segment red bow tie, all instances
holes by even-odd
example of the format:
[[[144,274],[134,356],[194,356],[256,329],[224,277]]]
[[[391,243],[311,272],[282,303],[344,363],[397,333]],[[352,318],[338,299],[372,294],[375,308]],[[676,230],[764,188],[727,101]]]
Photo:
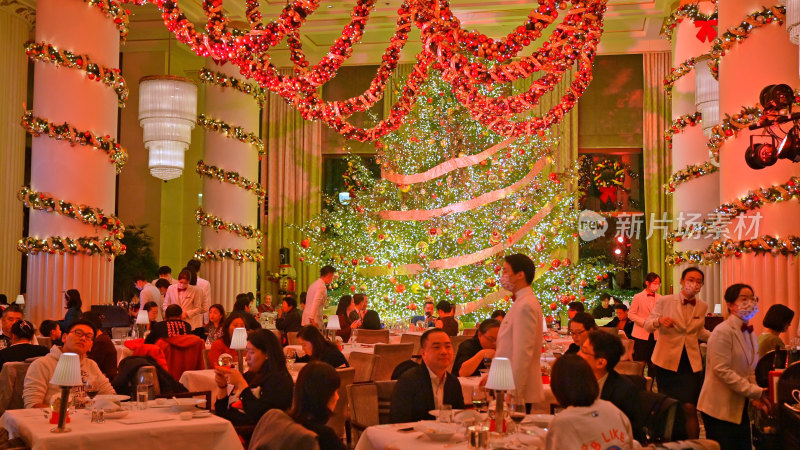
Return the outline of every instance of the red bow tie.
[[[649,297],[655,297],[655,293],[647,293],[646,295]]]
[[[690,304],[693,306],[697,305],[696,304],[696,299],[684,299],[682,305]]]
[[[746,332],[754,333],[753,332],[754,329],[752,325],[744,324],[742,324],[741,329],[743,333]]]

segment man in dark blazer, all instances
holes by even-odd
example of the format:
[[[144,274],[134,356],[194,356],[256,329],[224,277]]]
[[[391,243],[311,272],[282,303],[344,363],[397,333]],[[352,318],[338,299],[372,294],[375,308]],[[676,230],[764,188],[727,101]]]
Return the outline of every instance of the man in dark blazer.
[[[278,317],[276,321],[276,328],[284,334],[284,335],[289,332],[299,332],[302,327],[301,322],[301,314],[298,310],[296,301],[292,296],[287,296],[283,298],[281,307],[278,313]]]
[[[619,337],[600,330],[595,330],[590,332],[579,353],[591,366],[600,387],[600,399],[611,402],[627,416],[631,424],[635,439],[642,440],[642,421],[639,413],[637,400],[639,389],[627,376],[618,374],[614,369],[624,352],[624,348]]]
[[[453,361],[454,356],[450,338],[441,328],[434,328],[425,332],[421,338],[420,348],[423,362],[417,367],[408,370],[400,376],[393,392],[390,410],[391,422],[396,423],[410,422],[435,419],[429,414],[430,410],[441,409],[442,405],[450,404],[454,409],[464,409],[464,402],[462,389],[457,377],[447,372],[447,369]]]

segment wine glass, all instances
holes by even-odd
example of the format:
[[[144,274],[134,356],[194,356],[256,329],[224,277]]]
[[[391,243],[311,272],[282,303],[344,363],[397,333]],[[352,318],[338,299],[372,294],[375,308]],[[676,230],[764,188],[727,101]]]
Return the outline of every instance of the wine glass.
[[[85,391],[86,393],[90,399],[94,399],[96,395],[97,395],[99,391],[97,386],[93,384],[90,380],[87,380],[85,384]]]
[[[284,351],[286,357],[287,369],[291,371],[293,369],[295,361],[296,361],[296,351],[290,347],[286,347]]]
[[[526,406],[524,397],[520,393],[516,392],[508,395],[508,403],[511,420],[515,423],[515,432],[520,433],[520,424],[526,415]]]
[[[484,386],[474,386],[472,394],[472,403],[477,411],[483,413],[487,412],[488,404],[488,397],[486,389]]]

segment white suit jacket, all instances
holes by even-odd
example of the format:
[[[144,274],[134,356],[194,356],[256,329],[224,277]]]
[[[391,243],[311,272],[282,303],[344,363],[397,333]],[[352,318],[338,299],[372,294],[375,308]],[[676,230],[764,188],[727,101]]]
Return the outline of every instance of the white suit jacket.
[[[309,286],[306,299],[306,305],[303,311],[302,320],[302,326],[310,325],[312,316],[316,321],[318,329],[323,327],[323,309],[325,305],[327,297],[327,288],[325,283],[321,278],[319,278]]]
[[[202,294],[196,286],[188,285],[186,294],[181,301],[177,283],[168,288],[164,298],[163,306],[164,312],[169,305],[175,304],[179,305],[188,317],[187,322],[189,322],[193,329],[202,326]]]
[[[693,372],[699,372],[703,367],[699,344],[699,340],[707,340],[710,335],[709,331],[704,328],[707,309],[707,304],[698,298],[688,321],[684,319],[682,308],[682,295],[679,290],[678,294],[663,296],[658,300],[645,324],[645,328],[649,333],[659,329],[659,336],[651,359],[653,363],[667,370],[677,371],[678,369],[682,352],[685,347]],[[659,327],[658,321],[659,317],[671,317],[675,322],[673,327]]]
[[[207,313],[210,307],[211,303],[210,283],[209,281],[198,276],[196,288],[202,293],[201,308],[201,325],[202,327],[204,318],[203,315]],[[194,324],[191,325],[194,327]]]
[[[632,337],[648,341],[650,332],[644,329],[644,325],[655,305],[657,301],[661,296],[656,293],[655,296],[648,296],[646,290],[634,295],[631,305],[628,314],[629,318],[634,322]],[[658,330],[654,334],[654,338],[658,339]]]
[[[515,293],[516,299],[501,324],[498,334],[496,352],[496,356],[508,358],[511,363],[516,390],[523,393],[526,403],[539,403],[544,401],[544,393],[542,383],[540,363],[543,335],[542,325],[543,317],[540,304],[529,286]]]
[[[738,316],[730,315],[726,320],[715,328],[708,341],[707,364],[704,383],[698,402],[698,410],[718,419],[738,424],[740,423],[746,398],[757,399],[762,395],[762,389],[754,382],[754,371],[758,360],[757,339],[754,333],[742,332],[741,327],[743,322]]]

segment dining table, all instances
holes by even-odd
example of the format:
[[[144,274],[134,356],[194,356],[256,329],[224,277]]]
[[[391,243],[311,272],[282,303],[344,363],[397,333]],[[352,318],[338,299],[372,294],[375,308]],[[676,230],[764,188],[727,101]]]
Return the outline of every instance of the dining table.
[[[215,373],[213,369],[204,369],[200,370],[184,371],[179,380],[179,382],[191,392],[195,392],[210,391],[212,399],[212,408],[217,399],[217,394],[218,390],[215,380]],[[289,369],[289,372],[295,382],[301,368],[306,365],[304,363],[293,363]]]
[[[117,419],[106,418],[104,423],[92,423],[89,409],[81,409],[69,414],[70,423],[65,426],[71,431],[63,433],[54,433],[50,431],[57,426],[51,424],[43,409],[30,409],[8,410],[0,417],[0,425],[8,431],[10,439],[19,438],[32,450],[110,449],[119,450],[173,450],[181,448],[191,448],[213,450],[224,450],[241,448],[241,443],[230,421],[210,414],[200,417],[181,420],[180,416],[169,407],[138,410],[134,402],[128,406],[130,410],[125,417]]]

